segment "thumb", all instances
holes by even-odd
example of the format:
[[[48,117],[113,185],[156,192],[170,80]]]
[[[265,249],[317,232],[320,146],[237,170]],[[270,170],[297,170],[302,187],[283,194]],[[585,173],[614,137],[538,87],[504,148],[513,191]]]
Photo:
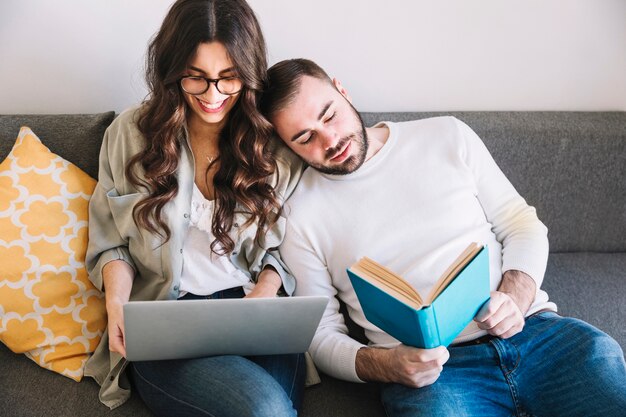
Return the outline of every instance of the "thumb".
[[[501,303],[500,299],[496,296],[495,292],[491,292],[491,296],[481,307],[475,316],[474,321],[478,322],[482,322],[488,319],[499,307]]]

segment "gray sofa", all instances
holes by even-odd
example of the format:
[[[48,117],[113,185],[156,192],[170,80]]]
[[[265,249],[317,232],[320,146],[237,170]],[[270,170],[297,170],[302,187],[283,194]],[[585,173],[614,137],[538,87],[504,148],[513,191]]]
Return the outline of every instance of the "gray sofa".
[[[518,190],[537,211],[549,230],[551,250],[544,286],[563,314],[582,318],[610,334],[625,348],[626,344],[626,130],[626,112],[458,112],[453,114],[471,126],[483,139],[501,168]],[[41,368],[24,356],[15,354],[0,343],[0,416],[149,416],[150,412],[135,394],[125,405],[111,411],[98,402],[98,384],[88,378],[79,383]],[[73,162],[94,177],[97,172],[97,155],[104,130],[115,116],[112,112],[96,115],[0,115],[0,158],[4,159],[16,138],[20,125],[29,125],[52,151]],[[379,403],[376,384],[351,384],[322,375],[322,384],[307,389],[301,415],[307,417],[357,416],[362,417],[386,415]],[[363,113],[366,126],[380,120],[402,121],[439,115],[434,113]],[[353,329],[356,337],[362,337],[358,330]]]

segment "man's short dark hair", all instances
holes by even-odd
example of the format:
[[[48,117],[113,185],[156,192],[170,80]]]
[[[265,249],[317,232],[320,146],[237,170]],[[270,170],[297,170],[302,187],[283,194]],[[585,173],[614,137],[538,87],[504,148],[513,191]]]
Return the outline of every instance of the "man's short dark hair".
[[[328,81],[332,86],[332,80],[324,70],[314,62],[307,59],[300,58],[280,61],[269,68],[267,76],[267,83],[262,95],[260,103],[260,109],[264,116],[270,120],[275,113],[284,109],[293,101],[298,91],[302,77],[307,76],[313,77],[323,81]]]

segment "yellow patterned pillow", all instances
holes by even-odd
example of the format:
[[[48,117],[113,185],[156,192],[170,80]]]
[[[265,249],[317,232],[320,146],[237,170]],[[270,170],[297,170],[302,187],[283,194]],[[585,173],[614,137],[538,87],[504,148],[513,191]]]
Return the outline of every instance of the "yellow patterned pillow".
[[[0,275],[0,340],[16,353],[24,353],[42,367],[58,372],[77,381],[81,381],[85,362],[98,344],[106,325],[106,313],[103,294],[90,283],[84,264],[88,235],[88,202],[96,182],[74,165],[49,151],[28,127],[23,127],[11,152],[0,165]]]

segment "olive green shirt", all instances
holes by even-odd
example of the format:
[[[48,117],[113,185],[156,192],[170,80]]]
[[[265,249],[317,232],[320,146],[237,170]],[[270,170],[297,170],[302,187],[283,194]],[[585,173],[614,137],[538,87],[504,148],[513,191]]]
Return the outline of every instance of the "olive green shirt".
[[[194,162],[185,131],[181,132],[181,153],[177,174],[179,189],[175,198],[164,206],[162,217],[171,230],[171,238],[164,243],[163,238],[136,226],[132,213],[136,204],[146,196],[146,191],[136,187],[128,181],[125,170],[130,158],[142,150],[146,144],[135,122],[140,106],[121,113],[106,131],[100,153],[98,182],[90,201],[89,210],[89,244],[86,257],[86,263],[90,279],[97,288],[104,290],[102,272],[103,265],[114,260],[123,260],[133,267],[135,273],[130,300],[154,300],[177,299],[179,295],[179,286],[183,263],[183,246],[189,225],[192,190],[194,182]],[[230,233],[235,245],[233,252],[229,255],[231,262],[254,282],[258,273],[268,264],[274,267],[281,276],[284,292],[291,296],[295,287],[295,280],[286,270],[279,257],[277,248],[284,236],[285,218],[281,217],[265,235],[261,247],[254,242],[257,229],[257,224],[242,229],[247,217],[238,212],[234,219],[234,226]],[[109,351],[106,331],[95,352],[86,364],[85,375],[93,377],[101,386],[99,398],[106,405],[114,409],[130,397],[130,387],[123,371],[128,362],[120,355]],[[271,180],[281,204],[291,194],[301,175],[303,165],[298,158],[282,145],[276,149],[278,171]]]

